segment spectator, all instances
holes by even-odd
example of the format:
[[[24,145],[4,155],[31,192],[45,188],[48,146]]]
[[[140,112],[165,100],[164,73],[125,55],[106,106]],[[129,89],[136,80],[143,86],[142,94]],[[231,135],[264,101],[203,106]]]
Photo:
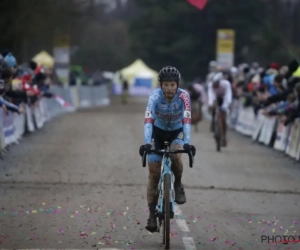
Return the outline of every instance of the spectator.
[[[125,104],[127,103],[128,94],[128,90],[129,86],[128,87],[128,82],[125,77],[121,76],[122,86],[122,103]]]

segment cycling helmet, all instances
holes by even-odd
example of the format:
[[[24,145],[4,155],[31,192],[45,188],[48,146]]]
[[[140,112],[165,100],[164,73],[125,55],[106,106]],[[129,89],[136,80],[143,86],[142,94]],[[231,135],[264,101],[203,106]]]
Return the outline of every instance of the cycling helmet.
[[[12,68],[16,66],[17,62],[15,58],[12,54],[13,53],[8,53],[5,57],[4,59],[5,61],[8,65],[8,66]]]
[[[179,83],[181,76],[179,71],[174,67],[170,66],[166,66],[161,69],[158,75],[158,80],[161,84],[164,81],[177,81],[175,82]]]
[[[221,72],[219,72],[215,74],[214,75],[212,79],[212,81],[213,83],[219,81],[223,79],[223,73]]]
[[[230,73],[233,75],[237,75],[238,73],[238,68],[236,67],[231,67],[230,69]]]

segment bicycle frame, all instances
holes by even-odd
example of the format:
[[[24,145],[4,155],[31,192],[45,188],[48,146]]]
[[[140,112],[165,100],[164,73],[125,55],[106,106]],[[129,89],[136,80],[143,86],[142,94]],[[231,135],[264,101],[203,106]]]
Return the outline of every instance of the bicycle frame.
[[[174,184],[174,175],[171,169],[171,160],[168,154],[169,153],[165,153],[163,157],[161,168],[161,176],[160,181],[158,186],[159,188],[159,193],[158,202],[156,207],[156,211],[161,225],[161,223],[164,217],[164,179],[165,175],[169,174],[170,175],[171,185],[170,190],[171,204],[171,218],[175,217],[174,216],[175,206],[175,200],[174,195],[175,197]],[[169,148],[169,146],[167,146],[167,151]]]

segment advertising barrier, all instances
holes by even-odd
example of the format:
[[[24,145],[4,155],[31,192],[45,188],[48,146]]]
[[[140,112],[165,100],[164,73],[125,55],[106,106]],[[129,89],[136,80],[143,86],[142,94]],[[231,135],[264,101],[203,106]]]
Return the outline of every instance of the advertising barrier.
[[[256,116],[252,107],[245,108],[242,101],[234,100],[232,106],[231,112],[228,116],[227,122],[229,127],[242,134],[251,138],[252,140],[273,148],[278,151],[280,151],[297,160],[300,160],[300,119],[296,119],[293,123],[287,126],[284,126],[283,123],[274,117],[267,117],[263,115],[261,109]],[[211,116],[207,111],[207,105],[204,105],[203,109],[204,115],[208,120],[211,120]]]
[[[107,86],[92,86],[70,87],[61,87],[51,86],[50,92],[51,92],[55,95],[51,98],[42,97],[34,104],[22,104],[25,110],[23,114],[8,112],[0,108],[0,157],[3,158],[7,147],[12,144],[18,144],[20,140],[25,133],[32,133],[37,130],[42,129],[45,123],[58,115],[70,112],[75,112],[76,110],[81,108],[105,106],[110,104],[110,99],[108,93]]]

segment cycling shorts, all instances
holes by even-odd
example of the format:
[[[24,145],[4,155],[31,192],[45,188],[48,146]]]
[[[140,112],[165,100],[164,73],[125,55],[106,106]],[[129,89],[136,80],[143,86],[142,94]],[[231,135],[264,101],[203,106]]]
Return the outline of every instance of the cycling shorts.
[[[218,97],[216,98],[216,102],[218,106],[218,107],[222,107],[224,100],[224,98],[222,97]]]
[[[155,126],[153,126],[152,140],[151,145],[152,143],[152,149],[164,149],[164,142],[166,141],[170,144],[168,145],[174,144],[178,144],[182,146],[184,145],[184,137],[183,128],[178,129],[173,131],[166,131],[159,128]],[[148,161],[151,162],[161,162],[163,153],[159,154],[153,153],[148,155]]]

